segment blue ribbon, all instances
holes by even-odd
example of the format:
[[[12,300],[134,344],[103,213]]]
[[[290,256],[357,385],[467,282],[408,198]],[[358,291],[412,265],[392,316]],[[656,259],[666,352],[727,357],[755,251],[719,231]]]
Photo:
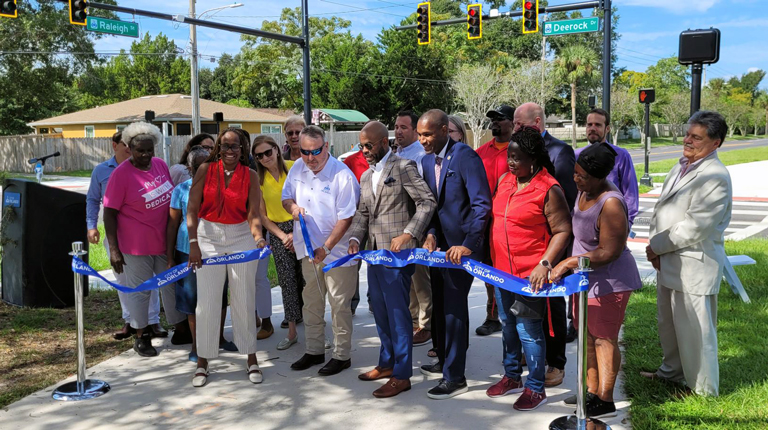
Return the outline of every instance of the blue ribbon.
[[[589,282],[587,273],[579,273],[571,275],[556,283],[546,284],[539,292],[534,293],[528,280],[520,278],[468,258],[464,257],[461,265],[454,264],[447,260],[444,252],[437,251],[431,252],[422,248],[417,248],[400,251],[396,253],[387,250],[363,251],[348,255],[330,263],[323,268],[324,272],[340,266],[354,259],[359,259],[374,265],[383,265],[400,268],[412,264],[417,264],[432,267],[455,269],[462,269],[473,276],[487,283],[511,292],[530,297],[565,297],[575,293],[588,290]]]
[[[299,214],[299,221],[302,234],[305,245],[307,255],[310,259],[314,260],[315,257],[313,247],[305,221],[305,220],[302,214]]]
[[[72,271],[79,274],[96,277],[102,280],[114,288],[125,293],[132,293],[157,289],[169,284],[179,281],[189,275],[191,271],[191,267],[186,263],[179,264],[145,281],[137,287],[133,288],[120,285],[110,281],[105,278],[94,269],[82,260],[75,256],[72,261]],[[269,246],[264,248],[218,256],[203,259],[202,265],[221,265],[241,263],[268,258],[271,253]]]

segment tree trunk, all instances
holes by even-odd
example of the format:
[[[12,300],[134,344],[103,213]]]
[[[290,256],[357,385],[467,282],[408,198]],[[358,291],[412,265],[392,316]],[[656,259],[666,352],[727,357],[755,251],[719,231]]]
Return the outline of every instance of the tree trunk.
[[[571,88],[571,99],[572,121],[572,147],[575,149],[577,146],[576,140],[577,142],[576,117],[575,119],[576,113],[576,86],[575,82],[570,84]]]
[[[672,135],[673,140],[673,144],[677,144],[677,125],[671,125],[670,128]]]
[[[612,135],[614,145],[618,145],[618,135],[619,135],[621,131],[621,127],[618,127],[618,126],[612,131],[614,131]]]

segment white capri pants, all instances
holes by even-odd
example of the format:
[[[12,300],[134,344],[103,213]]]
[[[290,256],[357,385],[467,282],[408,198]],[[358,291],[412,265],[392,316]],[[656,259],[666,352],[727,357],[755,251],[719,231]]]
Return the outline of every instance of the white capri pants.
[[[149,324],[155,324],[159,323],[160,303],[158,290],[151,290],[148,315],[148,320]],[[128,294],[121,291],[118,291],[118,295],[122,311],[122,317],[125,322],[130,324],[130,314],[128,308],[125,303],[125,295]],[[125,273],[117,274],[113,269],[112,271],[118,285],[126,286]],[[104,236],[103,245],[107,253],[107,257],[109,258],[110,252],[108,240]]]
[[[136,255],[124,254],[125,265],[123,267],[126,287],[137,287],[149,278],[166,270],[167,266],[167,259],[165,255]],[[148,316],[151,294],[157,290],[128,293],[123,294],[123,304],[129,313],[131,327],[135,329],[145,329],[149,323]],[[176,310],[175,283],[170,283],[160,288],[167,322],[174,325],[186,320],[186,316]]]
[[[256,302],[255,279],[259,264],[268,264],[262,260],[224,265],[205,265],[197,270],[198,296],[196,311],[196,339],[198,356],[207,359],[218,358],[220,322],[223,290],[225,279],[229,279],[230,304],[233,326],[234,342],[242,354],[253,354],[257,352]],[[256,245],[247,222],[232,225],[211,222],[201,219],[198,228],[198,242],[203,258],[207,258],[255,249]]]

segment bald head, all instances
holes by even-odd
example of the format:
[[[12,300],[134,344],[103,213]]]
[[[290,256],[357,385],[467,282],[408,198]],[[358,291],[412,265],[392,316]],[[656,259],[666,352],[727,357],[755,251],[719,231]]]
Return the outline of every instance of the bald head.
[[[449,140],[448,136],[449,116],[443,111],[438,109],[434,109],[428,111],[421,116],[417,125],[417,131],[419,135],[419,139],[425,150],[428,154],[433,153],[440,153]]]
[[[538,129],[540,133],[545,131],[545,113],[543,108],[535,103],[529,102],[523,104],[516,109],[514,115],[514,133],[525,127],[532,127]]]
[[[364,156],[370,165],[374,165],[384,158],[389,151],[388,129],[384,124],[378,121],[370,121],[362,128],[360,135],[360,146]]]

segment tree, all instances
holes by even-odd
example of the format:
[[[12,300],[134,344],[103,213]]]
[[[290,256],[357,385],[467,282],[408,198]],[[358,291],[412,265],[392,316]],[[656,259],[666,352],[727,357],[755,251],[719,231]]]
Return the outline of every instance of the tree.
[[[226,102],[233,99],[237,99],[241,98],[239,93],[232,85],[235,70],[238,66],[240,61],[239,56],[234,56],[227,54],[222,54],[215,69],[209,69],[203,68],[198,71],[198,78],[201,98],[221,102]]]
[[[112,58],[106,65],[94,67],[79,76],[75,85],[80,93],[80,103],[82,107],[87,108],[114,103],[143,96],[177,93],[190,94],[190,63],[179,55],[179,50],[173,41],[161,33],[153,39],[147,32],[143,38],[132,43],[129,53],[121,49],[121,54]]]
[[[12,19],[0,18],[0,70],[0,135],[24,134],[32,131],[26,124],[33,121],[77,110],[78,106],[72,84],[75,75],[97,60],[93,46],[93,41],[103,36],[99,33],[85,32],[82,28],[69,24],[68,12],[52,0],[39,0],[35,2],[17,2],[18,18]],[[96,11],[94,15],[112,17],[112,12]],[[56,52],[77,52],[77,55],[57,55]],[[105,1],[114,5],[113,0]]]
[[[659,104],[659,110],[664,121],[672,127],[673,143],[677,143],[677,139],[678,135],[682,136],[684,127],[690,115],[690,94],[683,92],[675,92],[670,95],[664,103]]]
[[[564,48],[555,60],[555,73],[559,79],[563,80],[569,83],[571,92],[571,115],[573,132],[572,137],[572,146],[576,148],[576,102],[577,82],[581,79],[591,77],[595,70],[598,59],[596,53],[586,48],[578,45]]]
[[[725,98],[724,103],[720,113],[723,114],[729,127],[729,136],[732,137],[736,128],[740,129],[742,135],[746,135],[746,128],[748,125],[748,115],[751,103],[751,94],[738,87],[729,88]]]
[[[507,71],[505,77],[506,87],[509,95],[507,101],[514,106],[519,106],[524,103],[529,102],[534,102],[544,107],[548,101],[557,95],[557,83],[555,74],[553,72],[553,63],[546,61],[533,61],[535,62],[526,63],[517,68]]]
[[[689,80],[691,76],[689,68],[678,63],[677,56],[660,59],[655,65],[649,66],[646,71],[644,85],[648,87],[655,88],[659,91],[677,92],[690,89],[690,85]]]
[[[611,126],[613,141],[615,145],[618,143],[618,137],[622,130],[630,125],[634,125],[635,115],[637,108],[637,101],[633,94],[631,94],[628,87],[621,85],[614,85],[611,97],[611,110],[610,114],[611,120]]]
[[[766,74],[766,72],[760,69],[743,74],[741,77],[731,77],[727,83],[732,87],[736,87],[740,88],[751,95],[753,101],[759,92],[759,86]]]
[[[455,93],[456,99],[463,107],[466,116],[466,120],[473,132],[473,147],[478,148],[480,144],[481,132],[489,122],[486,113],[494,108],[504,100],[507,92],[503,87],[504,78],[493,67],[486,65],[463,65],[451,80],[451,87]]]
[[[755,106],[759,108],[764,112],[765,116],[765,130],[764,135],[768,136],[768,92],[761,90],[756,98]],[[754,133],[757,134],[757,129]]]

